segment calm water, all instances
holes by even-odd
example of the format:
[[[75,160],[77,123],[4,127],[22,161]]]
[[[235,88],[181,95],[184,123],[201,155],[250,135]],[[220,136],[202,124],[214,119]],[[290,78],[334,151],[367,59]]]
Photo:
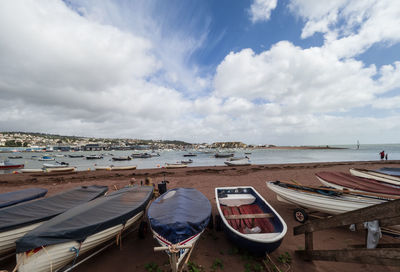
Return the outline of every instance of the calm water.
[[[174,163],[189,159],[195,161],[188,166],[219,166],[224,165],[225,158],[215,158],[213,154],[198,153],[194,151],[191,152],[198,154],[196,157],[182,157],[189,152],[183,151],[159,151],[160,156],[144,159],[133,159],[130,161],[113,161],[112,157],[126,156],[131,154],[135,151],[122,151],[56,152],[45,153],[41,152],[11,152],[0,153],[0,161],[8,159],[8,156],[22,155],[23,159],[10,159],[10,161],[19,164],[24,163],[26,168],[42,168],[44,163],[54,163],[54,161],[45,162],[37,160],[42,156],[47,155],[54,157],[56,161],[69,163],[70,166],[75,166],[79,170],[94,170],[95,165],[103,166],[116,165],[114,166],[133,165],[137,165],[137,168],[144,169],[161,167],[166,163]],[[348,149],[298,150],[264,149],[246,150],[240,150],[232,151],[237,156],[245,156],[244,152],[251,152],[249,156],[252,163],[257,164],[299,163],[308,162],[327,162],[350,161],[362,161],[379,160],[379,152],[383,150],[388,153],[388,160],[400,160],[400,144],[390,144],[386,145],[362,145],[357,150],[355,145],[341,146],[334,147],[343,147]],[[103,154],[103,159],[95,160],[88,160],[85,158],[69,158],[68,154],[80,154],[85,155]],[[15,170],[0,170],[0,173],[9,173]]]

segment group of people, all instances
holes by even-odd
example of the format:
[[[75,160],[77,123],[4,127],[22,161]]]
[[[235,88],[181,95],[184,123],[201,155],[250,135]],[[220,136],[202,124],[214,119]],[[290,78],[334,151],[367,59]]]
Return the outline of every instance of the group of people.
[[[386,152],[383,150],[379,153],[380,155],[381,160],[385,160],[383,159],[388,160],[388,153],[384,153]]]

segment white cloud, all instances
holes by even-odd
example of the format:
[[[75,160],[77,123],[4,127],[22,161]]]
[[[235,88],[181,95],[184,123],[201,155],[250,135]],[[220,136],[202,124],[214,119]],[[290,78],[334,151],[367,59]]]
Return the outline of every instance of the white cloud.
[[[272,10],[276,8],[277,4],[277,0],[254,0],[250,7],[249,13],[251,18],[251,21],[254,23],[261,21],[268,21],[270,18]]]

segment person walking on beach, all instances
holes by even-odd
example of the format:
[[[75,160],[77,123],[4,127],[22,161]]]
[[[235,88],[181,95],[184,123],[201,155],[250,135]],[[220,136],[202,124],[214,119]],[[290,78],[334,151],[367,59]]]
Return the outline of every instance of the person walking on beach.
[[[385,158],[385,154],[384,150],[379,153],[380,155],[381,160],[383,160]]]

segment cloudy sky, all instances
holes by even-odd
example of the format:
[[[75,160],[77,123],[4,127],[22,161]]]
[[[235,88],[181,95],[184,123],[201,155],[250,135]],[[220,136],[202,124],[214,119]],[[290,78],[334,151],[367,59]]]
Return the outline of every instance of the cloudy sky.
[[[113,0],[4,0],[0,12],[0,131],[16,131],[39,132],[78,136],[183,140],[190,142],[240,141],[251,144],[308,145],[371,143],[400,143],[400,6],[397,0],[207,0],[145,0],[141,1]]]

